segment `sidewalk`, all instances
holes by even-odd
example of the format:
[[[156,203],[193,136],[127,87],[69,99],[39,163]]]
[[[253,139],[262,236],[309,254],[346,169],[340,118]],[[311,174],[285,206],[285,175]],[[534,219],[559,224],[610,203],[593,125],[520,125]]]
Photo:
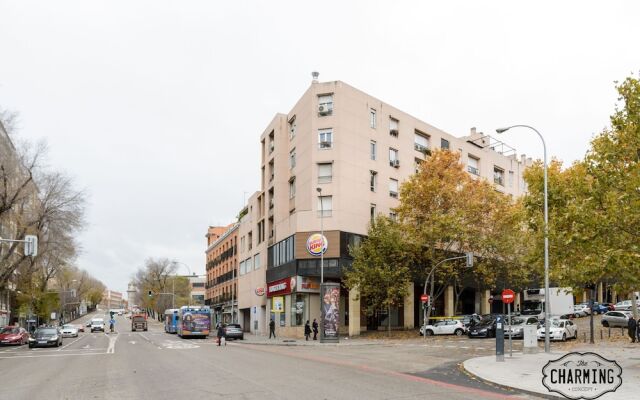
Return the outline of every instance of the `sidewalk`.
[[[549,392],[542,384],[542,369],[548,361],[557,359],[568,352],[557,351],[547,354],[541,349],[541,353],[531,354],[514,353],[513,357],[505,356],[505,362],[496,362],[495,355],[468,359],[463,364],[463,368],[469,373],[482,380],[498,385],[536,394],[541,394],[548,398],[565,398],[558,394]],[[613,393],[608,393],[599,398],[604,400],[615,399],[629,399],[638,398],[638,388],[640,388],[640,345],[632,345],[628,343],[613,345],[582,345],[574,347],[570,351],[583,352],[594,352],[605,358],[616,361],[622,368],[622,385]]]
[[[303,338],[294,338],[278,336],[279,337],[269,339],[268,335],[257,335],[245,333],[244,340],[233,341],[234,343],[243,344],[259,345],[282,346],[351,346],[356,345],[363,346],[380,344],[380,340],[371,340],[356,338],[340,337],[339,343],[321,343],[319,339],[315,341],[311,339],[307,341]]]

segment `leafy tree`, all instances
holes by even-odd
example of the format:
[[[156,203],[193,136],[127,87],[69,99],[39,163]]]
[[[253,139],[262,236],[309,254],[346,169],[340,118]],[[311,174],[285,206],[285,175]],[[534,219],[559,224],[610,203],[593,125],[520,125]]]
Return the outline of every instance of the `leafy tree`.
[[[637,78],[630,77],[617,87],[622,108],[618,108],[611,118],[611,127],[606,129],[592,140],[590,149],[584,159],[563,170],[560,162],[552,162],[549,169],[549,229],[551,278],[558,283],[581,290],[585,285],[608,281],[620,292],[631,292],[640,287],[640,83]],[[530,229],[536,239],[531,258],[540,267],[542,254],[542,219],[542,166],[538,164],[526,171],[525,178],[529,185],[530,192],[525,201]]]
[[[189,303],[191,293],[189,281],[186,277],[176,276],[177,264],[166,258],[148,258],[145,262],[145,266],[139,269],[136,273],[133,279],[133,283],[136,288],[137,300],[139,306],[156,312],[161,314],[173,304],[173,298],[175,293],[175,303],[176,307],[180,307]],[[152,297],[148,296],[148,291],[152,291]]]
[[[405,297],[408,293],[407,287],[411,280],[409,267],[411,263],[411,254],[408,250],[405,238],[401,227],[395,222],[384,216],[378,216],[368,229],[368,236],[361,244],[350,249],[351,254],[354,258],[352,268],[345,272],[345,284],[350,289],[357,289],[365,304],[376,309],[386,309],[388,313],[388,329],[390,333],[390,308],[403,303]]]
[[[463,263],[438,263],[445,259],[471,251],[481,256],[472,273],[479,287],[490,287],[496,284],[499,276],[516,278],[526,275],[518,252],[509,246],[522,242],[520,225],[516,224],[520,211],[519,205],[513,202],[510,197],[496,191],[492,184],[482,179],[474,179],[464,170],[457,153],[446,150],[435,150],[420,166],[419,171],[403,184],[400,191],[400,205],[397,209],[402,226],[408,237],[416,257],[415,277],[429,280],[428,290],[433,303],[443,293],[447,285],[453,284],[459,298],[466,270]],[[430,318],[431,308],[427,308],[426,318]]]

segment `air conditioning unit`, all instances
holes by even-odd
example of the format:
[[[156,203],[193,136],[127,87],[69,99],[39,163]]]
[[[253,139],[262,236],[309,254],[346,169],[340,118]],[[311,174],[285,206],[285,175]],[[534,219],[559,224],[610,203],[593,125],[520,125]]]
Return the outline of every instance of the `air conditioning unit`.
[[[391,129],[390,131],[390,135],[395,136],[397,137],[398,135],[398,130],[396,129]]]
[[[332,110],[332,108],[327,104],[320,104],[318,108],[318,111],[320,115],[327,115],[331,114]]]
[[[390,165],[396,168],[400,167],[399,166],[399,160],[397,159],[390,161]]]

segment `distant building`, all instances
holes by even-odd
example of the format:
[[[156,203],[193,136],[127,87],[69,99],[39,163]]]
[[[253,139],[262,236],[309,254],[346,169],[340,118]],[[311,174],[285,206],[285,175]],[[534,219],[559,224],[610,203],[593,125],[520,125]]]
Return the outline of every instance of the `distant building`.
[[[211,306],[214,324],[219,322],[226,323],[237,321],[237,298],[238,294],[237,285],[237,273],[238,263],[237,256],[238,224],[232,224],[226,227],[209,227],[207,235],[206,265],[205,304]]]
[[[206,275],[196,275],[195,273],[192,275],[187,277],[190,283],[191,297],[191,305],[205,305],[205,295],[206,291],[205,287],[206,283]]]
[[[125,308],[124,306],[123,295],[121,292],[119,292],[107,289],[103,293],[103,297],[100,305],[100,309],[105,310]]]

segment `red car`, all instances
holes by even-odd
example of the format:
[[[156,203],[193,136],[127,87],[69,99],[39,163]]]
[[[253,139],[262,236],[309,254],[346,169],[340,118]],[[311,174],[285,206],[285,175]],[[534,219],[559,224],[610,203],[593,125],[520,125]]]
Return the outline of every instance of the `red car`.
[[[0,330],[0,344],[5,345],[11,344],[22,345],[28,343],[29,335],[27,331],[23,328],[16,326],[6,326]]]

